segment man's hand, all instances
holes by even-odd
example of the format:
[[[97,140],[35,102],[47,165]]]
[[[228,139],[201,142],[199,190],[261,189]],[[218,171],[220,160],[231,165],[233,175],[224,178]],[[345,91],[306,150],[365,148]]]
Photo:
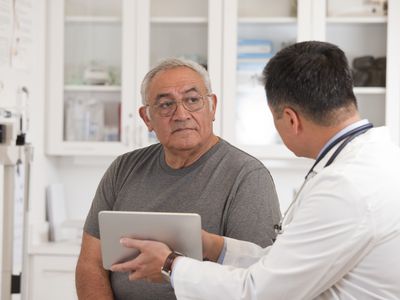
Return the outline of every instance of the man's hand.
[[[163,266],[167,257],[172,251],[168,246],[160,242],[155,241],[141,240],[126,238],[122,238],[121,243],[124,247],[137,249],[141,252],[135,259],[119,264],[115,264],[111,267],[111,271],[118,272],[129,272],[129,280],[137,280],[144,279],[150,282],[157,282],[159,283],[164,281],[161,275],[161,269]],[[216,262],[218,259],[224,244],[224,238],[220,236],[206,232],[207,231],[202,230],[202,236],[203,256],[211,261]]]
[[[203,257],[213,262],[217,262],[218,259],[223,248],[224,243],[224,239],[223,237],[218,235],[212,234],[204,230],[202,230],[202,241],[203,253]]]
[[[141,240],[126,238],[122,238],[121,243],[124,247],[137,249],[141,252],[135,259],[119,264],[114,264],[111,268],[112,271],[117,272],[130,272],[129,277],[130,281],[144,279],[150,282],[156,282],[160,283],[164,281],[161,275],[161,270],[167,257],[171,253],[171,249],[166,245],[160,242],[154,241]]]

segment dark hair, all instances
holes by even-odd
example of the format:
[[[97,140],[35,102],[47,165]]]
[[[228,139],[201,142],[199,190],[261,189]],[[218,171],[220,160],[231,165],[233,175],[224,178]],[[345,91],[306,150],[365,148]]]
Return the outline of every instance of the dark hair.
[[[285,106],[291,107],[302,113],[305,117],[318,124],[328,126],[339,122],[357,109],[357,103],[353,91],[353,84],[351,72],[344,52],[336,46],[330,43],[314,41],[307,41],[294,44],[279,51],[269,62],[263,70],[263,78],[268,101],[273,110],[279,115]]]

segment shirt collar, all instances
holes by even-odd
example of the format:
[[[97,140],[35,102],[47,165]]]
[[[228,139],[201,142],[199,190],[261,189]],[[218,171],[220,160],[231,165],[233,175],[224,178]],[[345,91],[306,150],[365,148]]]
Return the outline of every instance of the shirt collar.
[[[321,154],[327,147],[337,139],[345,134],[350,131],[356,128],[366,124],[369,122],[367,119],[363,119],[349,125],[341,130],[337,133],[330,139],[328,141],[320,151],[317,157],[317,160]]]

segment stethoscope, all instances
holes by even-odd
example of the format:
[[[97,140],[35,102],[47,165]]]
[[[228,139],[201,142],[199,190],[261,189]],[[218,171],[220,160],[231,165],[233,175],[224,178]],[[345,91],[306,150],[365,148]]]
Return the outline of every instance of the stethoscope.
[[[327,154],[330,150],[341,142],[342,142],[329,159],[325,165],[324,168],[332,164],[332,163],[348,143],[358,136],[373,128],[373,124],[367,123],[360,126],[349,131],[335,140],[320,154],[315,162],[305,177],[305,180],[301,186],[299,190],[280,220],[279,224],[274,225],[275,232],[278,234],[283,234],[283,225],[287,216],[298,199],[298,198],[307,182],[317,174],[314,170],[314,168]]]

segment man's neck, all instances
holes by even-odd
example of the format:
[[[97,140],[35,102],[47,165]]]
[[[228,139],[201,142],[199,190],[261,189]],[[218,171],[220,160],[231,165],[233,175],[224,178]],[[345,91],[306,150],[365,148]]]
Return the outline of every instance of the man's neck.
[[[195,149],[186,150],[172,151],[164,148],[165,156],[165,161],[168,166],[174,169],[179,169],[187,167],[194,163],[216,144],[218,143],[219,139],[217,136],[213,135],[208,139],[208,141],[199,147]]]
[[[311,158],[316,159],[318,155],[323,148],[330,139],[343,129],[352,124],[356,122],[361,120],[358,114],[355,115],[345,120],[339,124],[334,126],[328,127],[324,127],[315,125],[316,128],[312,129],[313,135],[310,139],[309,145],[313,145],[310,148],[310,153],[308,157]]]

